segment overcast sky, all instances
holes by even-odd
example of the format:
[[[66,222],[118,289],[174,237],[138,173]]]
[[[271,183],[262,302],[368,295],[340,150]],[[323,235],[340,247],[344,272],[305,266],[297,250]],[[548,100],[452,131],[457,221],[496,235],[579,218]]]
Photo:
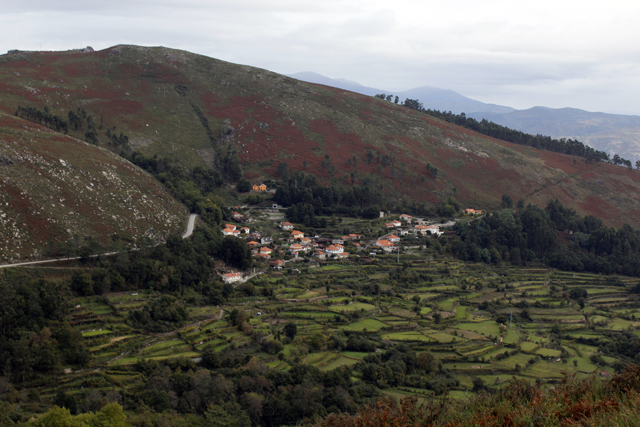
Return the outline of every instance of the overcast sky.
[[[97,51],[120,43],[178,48],[232,62],[255,66],[286,74],[302,71],[314,71],[329,77],[346,79],[389,91],[396,91],[422,86],[451,89],[476,100],[522,108],[542,105],[555,108],[570,107],[615,113],[640,114],[640,2],[613,0],[605,1],[429,0],[224,0],[0,0],[0,53],[11,49],[34,50],[63,50],[91,45]]]

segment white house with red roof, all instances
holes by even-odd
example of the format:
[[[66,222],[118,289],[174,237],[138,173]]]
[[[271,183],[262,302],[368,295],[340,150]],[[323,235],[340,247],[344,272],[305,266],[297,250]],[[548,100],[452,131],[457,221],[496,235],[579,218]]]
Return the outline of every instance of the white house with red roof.
[[[295,225],[289,222],[283,222],[281,223],[280,224],[280,228],[283,230],[293,230]]]
[[[387,236],[386,240],[390,241],[390,242],[395,244],[400,242],[400,237],[397,236],[393,234]]]
[[[262,247],[259,252],[262,254],[267,255],[271,255],[273,250],[267,247]]]
[[[243,277],[243,273],[235,272],[237,273],[227,273],[222,275],[222,278],[225,283],[233,283],[237,282],[242,281]]]
[[[291,233],[291,238],[296,239],[301,239],[304,237],[304,233],[300,231],[294,230]]]
[[[289,247],[289,252],[294,253],[305,251],[309,248],[298,244],[294,244]]]
[[[237,237],[240,235],[240,231],[236,229],[236,226],[231,224],[226,224],[226,226],[222,231],[223,235],[226,236],[230,236]]]
[[[388,228],[395,228],[403,226],[401,225],[403,224],[399,221],[395,220],[389,223],[387,223],[384,225]]]
[[[439,228],[438,226],[432,225],[427,226],[421,225],[417,225],[419,226],[414,227],[414,229],[417,233],[425,235],[427,234],[436,235],[440,236],[440,235],[444,234]]]
[[[412,218],[412,216],[406,214],[402,214],[401,216],[400,214],[400,220],[403,221],[407,222],[411,222]]]
[[[393,243],[388,240],[384,239],[382,240],[378,240],[375,245],[388,252],[389,252],[393,251],[395,247]]]
[[[271,261],[270,264],[274,269],[282,269],[286,265],[284,261],[280,260],[273,260],[275,261]]]
[[[328,246],[325,250],[326,253],[330,255],[334,255],[339,254],[344,252],[344,246],[338,244],[336,245],[332,245]]]

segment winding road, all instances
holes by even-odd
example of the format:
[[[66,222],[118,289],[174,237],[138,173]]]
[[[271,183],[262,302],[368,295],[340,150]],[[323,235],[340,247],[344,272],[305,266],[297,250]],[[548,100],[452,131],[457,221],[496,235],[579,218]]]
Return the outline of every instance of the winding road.
[[[50,259],[37,261],[33,261],[0,265],[0,268],[16,267],[29,265],[49,263],[64,261],[77,260],[83,257],[61,257],[63,258]],[[197,215],[192,213],[189,217],[186,232],[182,236],[183,239],[190,237],[193,233],[195,222]],[[107,252],[109,253],[91,255],[88,257],[108,256],[115,255],[119,252]]]

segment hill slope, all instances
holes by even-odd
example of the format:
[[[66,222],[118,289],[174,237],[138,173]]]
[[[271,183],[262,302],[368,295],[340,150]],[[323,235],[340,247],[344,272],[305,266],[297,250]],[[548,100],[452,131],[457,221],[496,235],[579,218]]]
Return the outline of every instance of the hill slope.
[[[0,108],[12,114],[18,105],[49,106],[54,113],[64,116],[70,110],[81,106],[95,118],[102,116],[110,129],[112,123],[129,136],[132,148],[149,155],[169,156],[189,168],[199,166],[220,167],[222,156],[230,150],[237,152],[246,176],[255,181],[276,176],[278,162],[287,162],[292,169],[302,169],[347,185],[365,181],[377,186],[393,201],[419,200],[436,203],[452,195],[466,205],[481,208],[498,207],[502,193],[543,205],[552,197],[581,213],[598,215],[611,225],[631,224],[640,227],[640,196],[637,191],[640,173],[611,165],[588,165],[578,158],[546,152],[491,139],[395,104],[339,89],[306,83],[260,69],[233,64],[173,49],[119,46],[96,52],[14,53],[0,56]],[[440,170],[435,179],[426,167],[428,163]],[[103,130],[98,132],[98,140],[103,144],[107,139]]]
[[[572,108],[553,109],[544,107],[535,107],[530,109],[501,113],[473,113],[467,115],[479,120],[483,118],[508,127],[532,134],[548,135],[557,138],[568,138],[577,139],[597,149],[610,153],[616,153],[627,159],[640,159],[640,116],[611,114],[591,112]]]
[[[423,103],[424,108],[442,111],[451,111],[456,114],[465,113],[467,117],[472,117],[478,120],[486,119],[510,128],[535,135],[547,135],[553,138],[566,138],[577,139],[594,148],[612,154],[618,154],[627,159],[640,159],[640,116],[611,114],[596,112],[590,112],[573,108],[558,108],[536,107],[524,110],[493,104],[488,104],[464,96],[453,91],[425,86],[397,92],[363,86],[361,84],[343,79],[332,79],[313,72],[300,72],[288,76],[304,81],[331,86],[371,96],[382,93],[397,95],[402,102],[407,98],[416,99]]]
[[[75,246],[86,245],[85,237],[92,237],[105,246],[120,242],[130,242],[135,238],[145,236],[155,239],[162,238],[169,233],[182,230],[186,217],[186,210],[168,194],[154,178],[113,153],[10,115],[0,111],[0,262],[40,257],[49,245],[70,242]]]

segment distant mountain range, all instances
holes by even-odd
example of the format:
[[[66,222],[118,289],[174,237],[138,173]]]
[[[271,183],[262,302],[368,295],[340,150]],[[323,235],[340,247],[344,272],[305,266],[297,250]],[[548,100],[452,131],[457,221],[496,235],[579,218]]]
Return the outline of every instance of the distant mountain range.
[[[425,108],[443,111],[450,111],[457,114],[463,113],[478,120],[486,119],[504,126],[532,134],[548,135],[554,138],[567,138],[576,139],[599,150],[612,154],[616,153],[627,159],[640,159],[640,116],[611,114],[587,111],[571,108],[556,109],[544,107],[535,107],[524,110],[517,110],[511,107],[484,103],[464,96],[454,91],[425,86],[400,92],[394,92],[364,86],[358,83],[344,79],[334,79],[312,72],[300,72],[288,76],[300,80],[335,87],[371,96],[382,93],[398,96],[401,102],[408,98],[421,101]]]

